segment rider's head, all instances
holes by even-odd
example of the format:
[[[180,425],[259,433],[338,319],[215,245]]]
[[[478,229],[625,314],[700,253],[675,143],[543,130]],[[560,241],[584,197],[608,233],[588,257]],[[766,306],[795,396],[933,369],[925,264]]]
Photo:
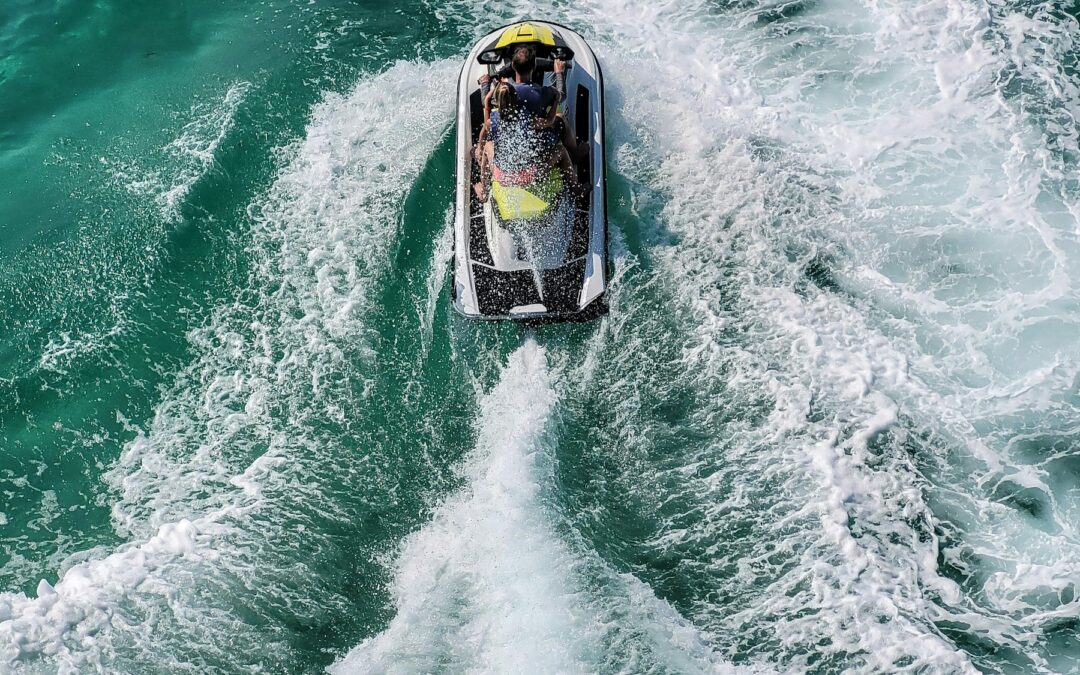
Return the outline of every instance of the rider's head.
[[[512,63],[513,69],[518,76],[525,77],[530,77],[534,71],[536,55],[535,48],[531,45],[521,45],[514,50]]]
[[[493,103],[495,108],[497,108],[502,116],[506,116],[515,114],[518,101],[515,89],[507,83],[502,82],[496,85],[493,96]]]

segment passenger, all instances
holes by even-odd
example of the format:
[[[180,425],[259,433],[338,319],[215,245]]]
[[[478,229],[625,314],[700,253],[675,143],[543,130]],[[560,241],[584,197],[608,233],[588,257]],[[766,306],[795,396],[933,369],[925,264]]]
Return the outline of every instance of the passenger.
[[[484,108],[484,120],[474,152],[474,156],[480,167],[480,181],[472,186],[480,202],[486,202],[491,178],[491,165],[494,160],[494,141],[493,122],[497,126],[500,116],[500,108],[504,115],[512,116],[511,110],[517,106],[516,91],[506,83],[500,82],[486,93],[483,104]]]
[[[579,188],[569,155],[551,129],[537,129],[531,111],[519,97],[517,87],[501,81],[491,91],[485,101],[485,122],[481,130],[475,156],[480,166],[480,181],[473,186],[479,200],[484,203],[488,197],[488,189],[492,175],[495,170],[513,180],[529,183],[557,163],[562,171],[564,179],[573,191]]]
[[[565,96],[565,78],[566,62],[557,59],[552,62],[547,59],[537,59],[535,48],[531,45],[520,45],[513,50],[511,64],[498,71],[497,78],[512,78],[519,97],[534,116],[541,121],[541,126],[553,129],[572,156],[580,160],[587,150],[587,146],[579,146],[569,126],[558,112],[559,103]],[[543,86],[535,82],[535,73],[538,63],[551,63],[555,76],[555,87]],[[481,91],[485,92],[491,81],[491,77],[486,75],[480,78]]]
[[[536,57],[535,48],[531,45],[522,45],[514,49],[511,66],[514,72],[514,85],[519,97],[534,116],[544,121],[543,125],[554,130],[557,138],[561,139],[567,150],[576,157],[580,154],[576,140],[565,120],[557,113],[562,94],[555,88],[537,84],[533,79],[536,66]],[[554,67],[557,78],[565,78],[565,62],[556,59]]]

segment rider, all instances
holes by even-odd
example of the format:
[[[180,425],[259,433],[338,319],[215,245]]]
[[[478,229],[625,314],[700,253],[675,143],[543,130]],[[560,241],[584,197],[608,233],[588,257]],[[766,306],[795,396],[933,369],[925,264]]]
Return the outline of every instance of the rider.
[[[566,99],[566,61],[540,57],[536,57],[534,68],[539,68],[542,72],[550,70],[554,75],[554,87],[560,96],[560,101]],[[496,78],[510,80],[514,78],[514,71],[512,63],[508,63],[497,71]],[[481,87],[482,95],[486,96],[492,79],[490,75],[482,75],[478,83]]]
[[[514,86],[519,97],[534,116],[543,120],[545,126],[554,130],[572,156],[578,156],[577,142],[565,121],[558,113],[561,94],[556,88],[541,85],[534,83],[534,73],[536,66],[536,50],[531,44],[517,46],[513,52],[511,65],[514,72]],[[554,63],[557,74],[561,74],[565,64],[557,59]]]
[[[535,49],[532,45],[524,44],[513,49],[511,63],[497,73],[498,78],[512,79],[519,98],[523,100],[531,113],[537,118],[543,121],[543,126],[553,129],[572,156],[580,160],[587,148],[579,145],[569,126],[558,112],[558,106],[565,94],[565,73],[566,63],[561,60],[537,59]],[[551,63],[555,76],[555,88],[536,84],[534,80],[534,73],[537,65]],[[488,97],[491,77],[485,75],[480,78],[481,92]]]
[[[553,87],[546,86],[535,83],[533,79],[536,63],[535,47],[527,44],[518,46],[513,50],[511,66],[514,72],[514,81],[513,85],[519,98],[534,117],[546,119],[548,127],[553,123],[558,109],[559,95]]]

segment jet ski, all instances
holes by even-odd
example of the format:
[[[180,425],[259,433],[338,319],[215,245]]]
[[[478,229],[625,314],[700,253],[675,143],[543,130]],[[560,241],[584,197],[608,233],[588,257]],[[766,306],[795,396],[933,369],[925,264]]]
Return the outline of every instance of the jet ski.
[[[527,21],[500,28],[478,41],[468,55],[458,81],[456,195],[452,307],[467,318],[495,320],[581,320],[593,318],[606,311],[607,265],[606,196],[602,71],[594,54],[583,38],[571,29],[550,22]],[[555,85],[554,60],[565,61],[565,95],[558,104],[560,114],[579,145],[586,147],[573,164],[579,189],[571,189],[573,176],[564,176],[558,167],[522,171],[501,167],[496,153],[490,185],[482,202],[473,186],[482,180],[476,148],[484,122],[484,97],[479,80],[484,74],[494,78],[509,68],[515,47],[525,44],[533,46],[538,60],[532,81],[550,86]]]

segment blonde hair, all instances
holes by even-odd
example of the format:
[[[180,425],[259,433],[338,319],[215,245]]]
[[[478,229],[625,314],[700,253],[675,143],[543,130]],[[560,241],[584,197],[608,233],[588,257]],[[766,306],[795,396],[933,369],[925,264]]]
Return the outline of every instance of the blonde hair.
[[[493,103],[495,108],[498,109],[501,116],[511,115],[515,114],[518,103],[516,91],[509,83],[501,82],[496,86],[493,96]]]

